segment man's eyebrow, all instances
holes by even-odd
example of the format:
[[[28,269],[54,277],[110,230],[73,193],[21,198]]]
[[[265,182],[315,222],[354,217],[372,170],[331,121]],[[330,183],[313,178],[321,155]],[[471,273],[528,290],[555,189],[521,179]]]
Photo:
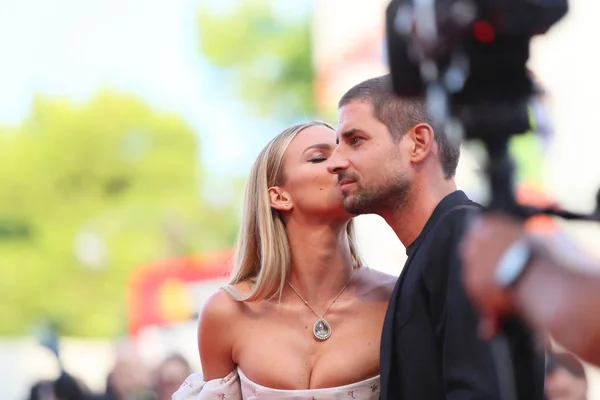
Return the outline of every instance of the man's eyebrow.
[[[341,133],[340,137],[346,138],[358,133],[362,132],[360,129],[352,128]]]
[[[345,139],[353,135],[354,134],[359,132],[359,130],[355,128],[353,128],[343,132],[336,136],[336,145],[339,145],[340,141],[340,137],[344,139]]]
[[[303,154],[312,149],[319,149],[326,150],[330,150],[334,147],[331,144],[327,143],[319,143],[307,147],[303,152]]]

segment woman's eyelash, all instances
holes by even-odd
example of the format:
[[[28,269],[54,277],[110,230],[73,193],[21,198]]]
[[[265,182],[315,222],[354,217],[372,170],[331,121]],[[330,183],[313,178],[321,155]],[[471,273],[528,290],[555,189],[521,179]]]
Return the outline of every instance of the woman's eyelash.
[[[310,162],[317,163],[325,161],[327,159],[324,157],[315,157],[310,160]]]

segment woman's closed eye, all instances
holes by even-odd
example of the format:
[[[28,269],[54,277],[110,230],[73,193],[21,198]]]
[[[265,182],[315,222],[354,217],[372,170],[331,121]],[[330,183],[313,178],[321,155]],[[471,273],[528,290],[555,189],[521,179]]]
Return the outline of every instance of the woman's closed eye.
[[[309,160],[309,162],[314,163],[319,163],[327,160],[327,155],[320,153],[316,154],[314,154]]]

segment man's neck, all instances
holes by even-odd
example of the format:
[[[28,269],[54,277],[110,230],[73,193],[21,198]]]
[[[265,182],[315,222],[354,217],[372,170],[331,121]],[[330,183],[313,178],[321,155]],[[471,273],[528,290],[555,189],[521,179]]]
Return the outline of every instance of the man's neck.
[[[440,202],[447,196],[457,190],[454,179],[444,181],[444,184],[434,188],[427,187],[421,190],[416,188],[402,207],[380,214],[394,231],[399,239],[406,248],[412,244],[418,237],[421,233],[427,222]]]

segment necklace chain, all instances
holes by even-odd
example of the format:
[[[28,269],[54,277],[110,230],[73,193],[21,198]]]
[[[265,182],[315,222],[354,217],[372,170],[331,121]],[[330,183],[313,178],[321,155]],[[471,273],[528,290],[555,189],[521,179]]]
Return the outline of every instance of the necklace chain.
[[[323,319],[323,318],[337,300],[348,286],[354,273],[354,270],[353,270],[348,280],[341,290],[340,291],[335,297],[329,306],[322,315],[319,315],[314,309],[302,296],[292,285],[288,280],[287,282],[290,287],[296,294],[304,303],[319,319]]]

